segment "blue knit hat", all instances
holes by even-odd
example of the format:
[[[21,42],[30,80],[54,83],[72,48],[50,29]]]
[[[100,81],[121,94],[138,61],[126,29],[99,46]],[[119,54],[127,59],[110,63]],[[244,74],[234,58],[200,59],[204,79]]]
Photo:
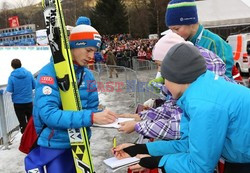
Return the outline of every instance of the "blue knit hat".
[[[187,25],[194,24],[198,23],[198,18],[196,4],[194,0],[173,0],[169,2],[165,16],[165,22],[167,26],[180,25]]]
[[[100,48],[101,42],[101,37],[97,30],[93,27],[89,25],[83,24],[79,24],[81,25],[78,25],[72,29],[70,35],[69,39],[70,47],[71,49],[80,48],[90,47],[94,47],[98,49]]]

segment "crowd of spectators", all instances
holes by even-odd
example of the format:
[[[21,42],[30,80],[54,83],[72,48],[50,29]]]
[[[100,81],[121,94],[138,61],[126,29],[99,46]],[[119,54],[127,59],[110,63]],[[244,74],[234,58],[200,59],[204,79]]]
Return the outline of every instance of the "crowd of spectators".
[[[116,62],[118,66],[132,67],[132,58],[134,57],[143,60],[152,60],[152,50],[154,46],[157,41],[157,39],[133,39],[130,34],[118,34],[116,35],[103,35],[102,38],[101,52],[103,56],[104,61],[104,63],[107,58],[107,52],[110,51],[114,54],[116,58]]]

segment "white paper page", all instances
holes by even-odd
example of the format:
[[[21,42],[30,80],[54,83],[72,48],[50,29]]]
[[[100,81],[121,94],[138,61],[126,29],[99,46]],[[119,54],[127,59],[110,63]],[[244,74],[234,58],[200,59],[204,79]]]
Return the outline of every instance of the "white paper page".
[[[131,121],[135,119],[133,118],[120,118],[116,119],[117,120],[113,123],[104,125],[94,124],[92,125],[98,127],[113,128],[120,128],[120,125],[118,123],[129,121]]]
[[[127,166],[132,165],[138,163],[140,159],[136,158],[137,157],[132,157],[118,160],[117,158],[113,157],[110,158],[103,161],[106,165],[113,169],[120,168],[124,166]]]

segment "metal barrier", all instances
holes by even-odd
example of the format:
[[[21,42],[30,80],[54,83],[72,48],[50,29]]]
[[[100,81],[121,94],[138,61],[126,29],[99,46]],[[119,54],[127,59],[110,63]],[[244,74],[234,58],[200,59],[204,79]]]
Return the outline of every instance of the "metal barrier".
[[[157,69],[157,64],[152,61],[142,59],[138,59],[137,55],[136,57],[132,57],[133,70],[137,71],[146,70],[150,70]]]
[[[142,91],[138,91],[137,103],[143,103],[148,100],[152,98],[152,99],[156,99],[161,98],[161,97],[160,93],[156,93],[153,89],[146,86],[145,85],[142,89]]]
[[[0,95],[0,123],[2,124],[0,124],[2,128],[0,128],[0,138],[4,146],[4,147],[8,147],[8,142],[7,129],[6,122],[4,114],[5,114],[4,103],[3,99],[3,95]]]
[[[119,90],[123,92],[127,92],[131,94],[131,101],[134,103],[130,105],[136,105],[137,103],[137,89],[136,91],[137,85],[137,72],[129,68],[127,68],[122,66],[108,65],[102,64],[100,70],[96,69],[92,71],[94,75],[97,82],[97,87],[99,92],[116,92],[119,93],[118,89]],[[111,85],[114,89],[113,91],[109,90],[107,91],[107,85]],[[111,79],[110,71],[113,71],[113,74]],[[116,77],[115,70],[118,74],[118,77]]]
[[[134,56],[132,57],[122,57],[116,58],[117,66],[119,67],[123,66],[122,67],[130,68],[134,70],[135,71],[146,70],[150,70],[157,69],[157,64],[155,62],[148,60],[143,59],[139,59],[138,56]]]
[[[11,97],[11,94],[2,94],[4,95],[0,95],[0,140],[0,144],[2,143],[5,147],[6,148],[8,146],[9,138],[11,132],[18,127],[19,123],[16,116],[13,105]]]
[[[144,63],[145,61],[146,66],[144,66],[139,62],[137,62],[141,60],[134,59],[134,67],[138,70],[136,71],[122,66],[106,65],[102,64],[101,71],[99,71],[96,69],[92,71],[98,84],[99,84],[98,89],[99,92],[103,92],[100,85],[102,85],[106,82],[110,81],[117,82],[123,82],[123,89],[127,90],[125,92],[129,93],[131,95],[131,99],[134,100],[132,105],[130,106],[134,106],[139,103],[143,103],[150,98],[160,98],[160,94],[156,93],[150,88],[147,87],[149,80],[153,79],[156,73],[157,66],[150,61],[145,60]],[[118,78],[115,77],[115,75],[110,78],[109,70],[112,68],[117,70],[115,71],[118,71]]]

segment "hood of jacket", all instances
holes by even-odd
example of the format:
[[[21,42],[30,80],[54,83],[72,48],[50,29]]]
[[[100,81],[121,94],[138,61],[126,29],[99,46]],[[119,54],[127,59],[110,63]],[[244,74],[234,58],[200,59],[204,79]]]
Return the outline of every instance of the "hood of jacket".
[[[11,76],[21,79],[25,78],[26,77],[28,72],[27,71],[25,68],[21,67],[19,68],[18,68],[14,70],[11,72]]]

